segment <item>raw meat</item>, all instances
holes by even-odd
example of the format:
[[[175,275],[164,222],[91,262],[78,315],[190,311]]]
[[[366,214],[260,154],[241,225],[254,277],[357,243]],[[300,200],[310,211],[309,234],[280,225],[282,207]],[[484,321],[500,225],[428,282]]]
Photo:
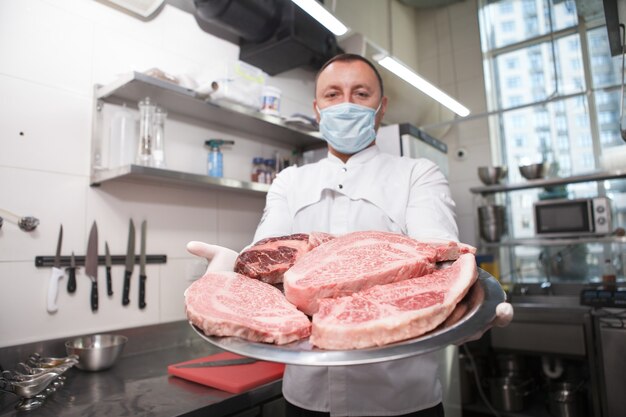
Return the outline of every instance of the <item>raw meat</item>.
[[[433,244],[420,242],[403,235],[393,233],[373,231],[351,233],[340,236],[314,249],[300,257],[296,263],[284,275],[284,288],[287,299],[307,315],[311,315],[317,311],[319,299],[345,296],[377,285],[390,283],[427,274],[433,271],[437,261],[451,259],[454,251],[450,248],[459,247],[455,242],[438,241]]]
[[[208,335],[223,336],[237,336],[252,341],[280,344],[284,344],[310,336],[311,324],[308,318],[287,301],[281,291],[269,284],[232,272],[209,272],[193,283],[185,292],[185,305],[188,319]]]
[[[354,349],[385,345],[391,343],[417,337],[435,328],[447,319],[478,277],[474,255],[470,254],[463,254],[448,268],[437,270],[430,274],[390,284],[376,286],[364,291],[345,297],[321,300],[318,312],[313,317],[313,327],[310,342],[315,346],[326,349]]]
[[[320,233],[316,232],[309,234],[295,234],[286,236],[267,238],[259,241],[249,248],[245,250],[238,256],[235,266],[235,272],[272,284],[276,284],[283,281],[283,275],[296,261],[299,257],[325,242],[334,238],[334,236],[326,233]]]

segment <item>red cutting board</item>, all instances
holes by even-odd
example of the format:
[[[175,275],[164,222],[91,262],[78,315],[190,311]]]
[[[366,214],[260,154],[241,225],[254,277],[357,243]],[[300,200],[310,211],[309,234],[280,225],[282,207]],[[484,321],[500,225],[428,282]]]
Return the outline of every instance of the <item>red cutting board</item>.
[[[191,363],[218,360],[240,359],[244,357],[228,352],[225,352],[179,363],[168,366],[168,374],[232,393],[239,393],[255,387],[281,378],[284,372],[285,364],[263,361],[258,361],[254,363],[216,367],[190,368],[178,368],[175,366]]]

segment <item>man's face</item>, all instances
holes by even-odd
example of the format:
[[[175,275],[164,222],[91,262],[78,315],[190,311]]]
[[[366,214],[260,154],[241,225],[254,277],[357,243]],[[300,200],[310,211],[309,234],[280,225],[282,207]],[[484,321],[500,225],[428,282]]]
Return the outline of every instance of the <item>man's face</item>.
[[[320,109],[347,102],[377,109],[380,103],[381,107],[376,116],[375,128],[378,128],[386,110],[387,98],[383,96],[381,104],[381,94],[379,82],[373,70],[364,62],[357,60],[355,61],[336,61],[329,65],[318,77],[315,95],[314,105]],[[316,116],[319,123],[320,116],[316,108]]]

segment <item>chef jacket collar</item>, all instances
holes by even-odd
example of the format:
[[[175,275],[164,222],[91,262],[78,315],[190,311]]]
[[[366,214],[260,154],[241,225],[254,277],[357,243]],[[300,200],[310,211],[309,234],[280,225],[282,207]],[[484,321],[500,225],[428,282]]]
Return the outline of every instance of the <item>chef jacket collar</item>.
[[[333,163],[349,166],[363,164],[369,161],[379,154],[380,150],[377,145],[373,145],[353,155],[349,158],[345,164],[341,159],[329,152],[328,153],[328,160]]]

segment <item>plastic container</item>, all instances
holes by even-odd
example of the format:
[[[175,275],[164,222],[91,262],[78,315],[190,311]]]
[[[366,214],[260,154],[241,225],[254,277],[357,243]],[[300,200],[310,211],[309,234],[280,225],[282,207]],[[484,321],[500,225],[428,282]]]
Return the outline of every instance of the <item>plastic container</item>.
[[[208,156],[207,167],[207,174],[212,177],[223,177],[223,155],[219,147],[220,146],[212,146]]]
[[[214,177],[223,177],[223,155],[220,146],[227,144],[234,144],[234,141],[217,139],[213,139],[205,141],[205,145],[210,147],[210,151],[208,155],[207,164],[207,175]]]
[[[264,179],[264,163],[263,158],[259,157],[255,157],[254,159],[253,157],[251,176],[251,181],[254,182],[262,182],[261,179]]]
[[[122,107],[114,113],[110,121],[109,138],[109,155],[108,168],[115,168],[133,163],[134,158],[137,147],[136,122],[135,115],[128,109],[124,103]]]
[[[261,113],[279,116],[280,112],[281,90],[275,87],[269,86],[264,86],[263,88],[261,104]]]
[[[267,159],[264,161],[265,169],[265,183],[267,184],[271,184],[275,178],[276,176],[276,170],[275,168],[276,164],[276,160],[274,159]]]

